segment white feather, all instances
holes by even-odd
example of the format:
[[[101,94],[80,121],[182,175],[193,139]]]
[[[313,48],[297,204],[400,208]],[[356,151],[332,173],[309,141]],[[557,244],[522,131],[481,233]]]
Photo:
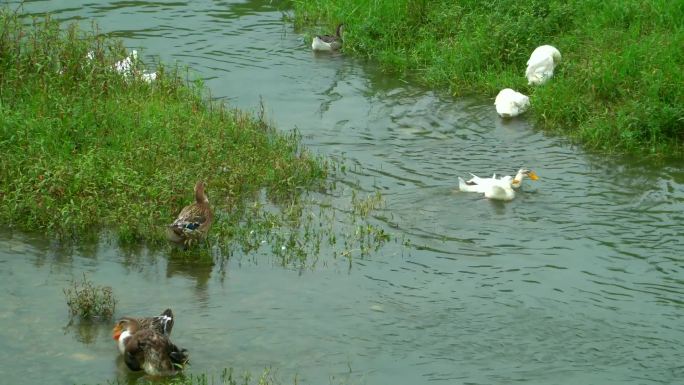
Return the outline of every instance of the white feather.
[[[528,96],[506,87],[505,89],[501,90],[496,97],[495,102],[496,111],[501,117],[508,118],[517,116],[523,113],[528,109],[530,104]]]
[[[471,179],[466,182],[459,176],[459,191],[483,193],[486,198],[496,200],[509,201],[515,198],[515,189],[519,188],[525,176],[531,177],[529,178],[537,181],[538,177],[532,170],[520,169],[517,173],[515,177],[509,175],[499,178],[495,174],[490,178],[481,178],[471,173]]]
[[[550,79],[553,75],[555,67],[561,62],[561,54],[555,47],[548,45],[543,45],[535,49],[531,55],[527,63],[526,76],[530,85],[539,85],[543,84]]]
[[[118,349],[122,355],[125,353],[125,343],[128,338],[131,337],[132,334],[126,329],[127,330],[123,330],[119,337],[117,341],[117,345]]]

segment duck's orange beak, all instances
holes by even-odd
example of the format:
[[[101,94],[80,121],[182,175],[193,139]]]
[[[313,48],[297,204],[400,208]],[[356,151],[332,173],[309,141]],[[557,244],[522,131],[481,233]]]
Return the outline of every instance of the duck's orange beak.
[[[122,328],[118,323],[113,329],[113,339],[118,341],[119,338],[122,333]]]
[[[530,172],[526,175],[532,180],[536,180],[535,181],[539,179],[538,175],[533,171],[528,171]]]

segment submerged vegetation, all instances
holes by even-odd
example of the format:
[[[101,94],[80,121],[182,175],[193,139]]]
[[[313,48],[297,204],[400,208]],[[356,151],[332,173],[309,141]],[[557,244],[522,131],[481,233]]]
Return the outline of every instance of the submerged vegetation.
[[[107,320],[111,319],[114,313],[116,302],[111,287],[95,285],[92,281],[88,280],[84,273],[82,281],[73,280],[71,286],[63,290],[65,295],[71,317],[78,317],[82,320],[92,320],[94,319]]]
[[[276,377],[272,369],[266,368],[259,376],[255,377],[250,373],[244,373],[241,375],[236,374],[233,368],[223,370],[219,377],[205,374],[192,375],[194,374],[181,374],[177,376],[166,378],[154,378],[147,381],[143,378],[139,379],[137,383],[153,384],[182,385],[260,385],[283,384]],[[107,385],[116,385],[128,383],[128,381],[123,382],[118,379],[114,382],[110,381]],[[297,384],[296,378],[292,383]]]
[[[339,255],[363,255],[388,239],[382,230],[368,223],[368,211],[363,217],[349,213],[342,231],[336,223],[323,223],[324,217],[334,221],[336,207],[309,209],[304,197],[319,191],[330,191],[329,173],[337,168],[327,160],[308,153],[302,146],[297,132],[279,133],[265,118],[263,106],[253,114],[229,108],[220,102],[211,102],[201,81],[188,81],[189,73],[156,63],[156,80],[148,81],[140,76],[126,76],[117,71],[127,52],[122,43],[96,32],[81,31],[74,25],[62,26],[48,18],[32,20],[3,9],[0,13],[0,144],[7,150],[0,162],[0,217],[8,227],[44,233],[65,242],[95,240],[102,234],[110,234],[122,245],[166,245],[165,230],[183,207],[193,201],[192,188],[197,180],[207,181],[207,194],[214,211],[214,223],[208,237],[210,248],[199,251],[200,259],[193,255],[172,255],[175,259],[212,263],[212,254],[228,255],[236,248],[252,252],[268,242],[283,264],[302,262],[317,252],[325,238],[330,245],[337,245],[337,233],[349,234]],[[146,74],[142,61],[132,60],[130,74]],[[313,221],[315,209],[320,221]],[[365,226],[364,234],[356,229]]]
[[[681,150],[684,143],[684,40],[684,2],[663,0],[554,0],[522,2],[513,0],[483,1],[475,0],[410,0],[403,2],[388,0],[294,0],[296,27],[309,27],[323,21],[329,31],[339,22],[345,22],[344,51],[377,60],[387,70],[415,74],[425,85],[448,88],[455,96],[476,93],[494,97],[502,88],[513,88],[530,96],[533,120],[541,127],[570,136],[588,147],[611,151],[664,153]],[[549,43],[561,51],[563,59],[552,81],[541,87],[529,87],[524,76],[527,61],[534,47]]]

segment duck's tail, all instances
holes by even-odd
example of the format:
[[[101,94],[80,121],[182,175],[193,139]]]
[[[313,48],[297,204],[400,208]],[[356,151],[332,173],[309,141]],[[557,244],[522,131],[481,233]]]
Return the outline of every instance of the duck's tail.
[[[162,332],[163,334],[168,336],[171,332],[174,324],[174,319],[172,309],[168,308],[162,312],[158,317],[160,320],[162,327]]]
[[[189,364],[189,355],[186,349],[178,348],[177,346],[172,344],[171,348],[171,352],[169,353],[169,357],[173,365],[178,369],[183,369],[185,365]]]
[[[459,176],[458,178],[459,184],[459,190],[462,191],[469,191],[469,187],[466,183],[464,179]]]

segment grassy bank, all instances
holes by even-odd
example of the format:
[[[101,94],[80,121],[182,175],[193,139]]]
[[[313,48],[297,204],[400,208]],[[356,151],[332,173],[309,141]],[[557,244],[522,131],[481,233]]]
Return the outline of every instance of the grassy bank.
[[[494,97],[500,89],[509,87],[530,95],[532,106],[529,115],[540,127],[569,136],[588,147],[609,151],[629,151],[647,153],[681,152],[684,141],[684,3],[680,1],[658,0],[554,0],[522,2],[511,0],[484,1],[474,0],[410,0],[399,2],[388,0],[293,0],[296,25],[316,33],[322,30],[332,31],[336,23],[345,22],[345,52],[376,60],[389,71],[412,74],[428,86],[448,88],[454,96],[476,93]],[[562,52],[563,60],[551,82],[539,88],[528,87],[524,73],[527,59],[534,48],[543,44],[552,44]]]
[[[184,73],[159,65],[157,80],[148,83],[136,75],[123,76],[114,69],[114,64],[128,54],[119,42],[58,24],[47,19],[35,20],[32,25],[24,25],[28,20],[6,10],[0,13],[0,143],[5,152],[0,160],[0,217],[5,226],[44,233],[61,238],[95,237],[103,230],[112,231],[123,244],[164,242],[164,226],[172,221],[183,206],[193,201],[193,186],[197,179],[208,181],[208,194],[215,210],[216,222],[211,235],[213,239],[228,240],[254,211],[243,203],[264,191],[272,202],[293,202],[305,190],[321,187],[327,172],[327,164],[302,150],[297,135],[277,133],[263,118],[207,102],[206,91],[200,83],[187,83]],[[136,62],[133,73],[143,73],[142,63]]]

